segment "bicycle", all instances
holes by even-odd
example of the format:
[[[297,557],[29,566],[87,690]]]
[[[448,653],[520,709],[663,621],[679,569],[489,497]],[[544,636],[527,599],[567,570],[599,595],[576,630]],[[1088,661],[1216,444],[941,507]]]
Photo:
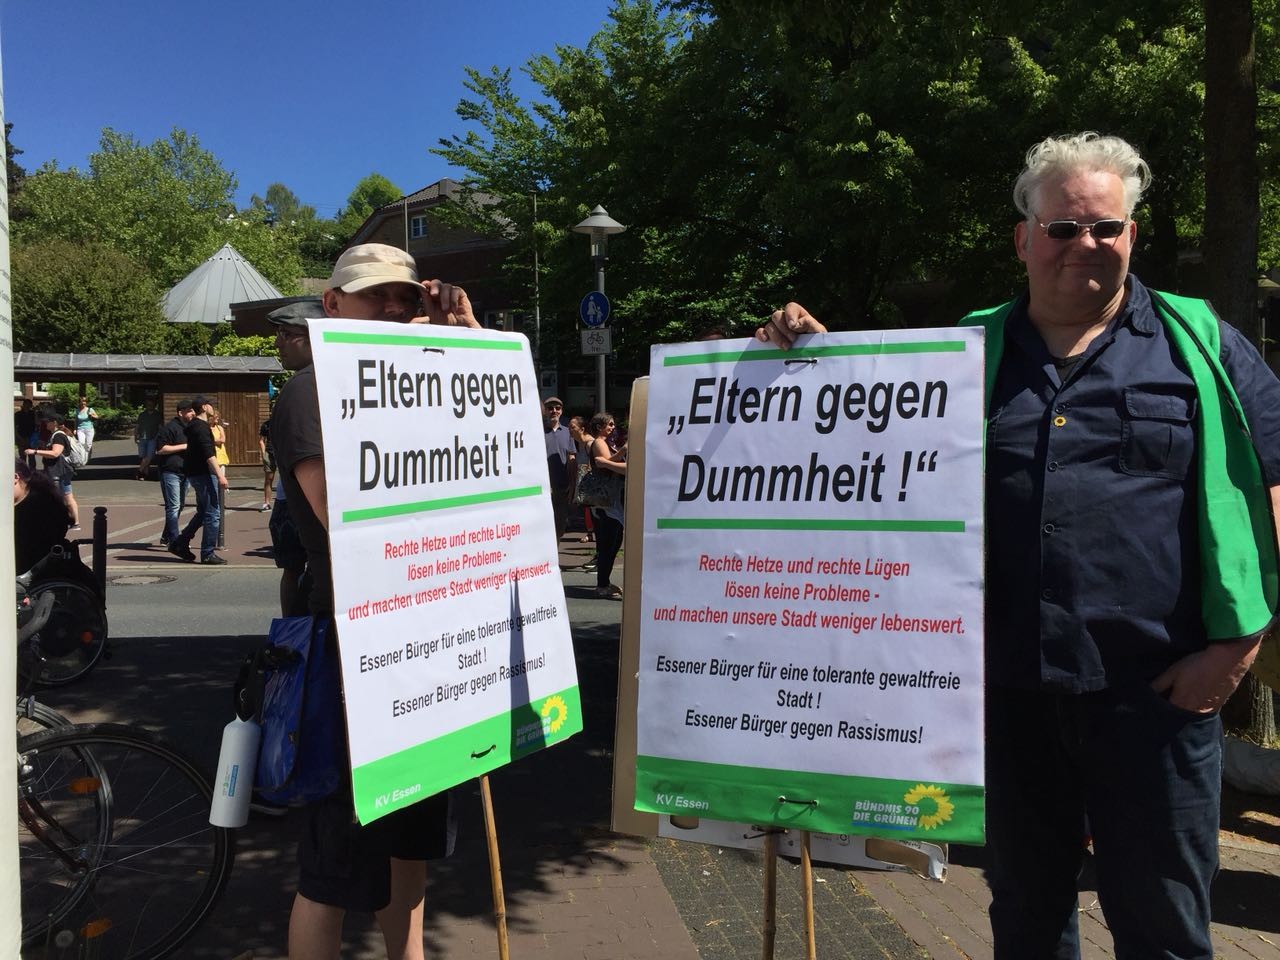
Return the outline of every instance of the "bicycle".
[[[54,606],[42,630],[44,650],[39,673],[33,678],[36,684],[48,687],[68,684],[86,675],[104,655],[108,656],[108,624],[103,594],[92,574],[83,564],[73,546],[59,544],[31,570],[18,578],[19,587],[25,589],[33,603],[46,594],[54,597]],[[28,679],[20,675],[20,683]]]
[[[62,724],[21,736],[17,745],[20,872],[23,956],[51,959],[91,956],[108,960],[155,960],[172,955],[207,917],[228,879],[233,858],[231,832],[208,824],[212,788],[192,761],[151,733],[116,724]],[[39,657],[40,633],[53,602],[45,598],[18,634],[25,655]],[[27,715],[56,723],[63,718],[25,698]]]
[[[18,604],[19,634],[18,663],[19,686],[25,689],[31,685],[29,678],[39,674],[41,653],[36,637],[39,630],[47,623],[57,599],[53,592],[45,593],[33,604],[29,595],[24,592],[19,581]],[[33,695],[24,693],[19,695],[17,702],[16,725],[19,737],[44,730],[68,725],[70,721],[56,711],[37,701]]]
[[[34,733],[71,724],[63,715],[30,697],[20,697],[17,706],[17,729],[19,738]]]

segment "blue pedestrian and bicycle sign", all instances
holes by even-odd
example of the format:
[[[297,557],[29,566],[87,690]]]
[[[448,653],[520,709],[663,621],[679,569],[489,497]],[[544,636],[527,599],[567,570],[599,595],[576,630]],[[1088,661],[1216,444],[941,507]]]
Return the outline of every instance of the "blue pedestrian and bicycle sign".
[[[601,292],[590,292],[580,302],[580,316],[583,323],[590,328],[597,328],[603,326],[609,317],[611,308],[608,298]]]

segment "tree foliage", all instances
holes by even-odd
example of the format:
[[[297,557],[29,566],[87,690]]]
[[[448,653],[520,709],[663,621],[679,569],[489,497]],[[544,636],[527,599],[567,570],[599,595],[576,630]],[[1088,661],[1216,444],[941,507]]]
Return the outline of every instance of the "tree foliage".
[[[497,199],[492,207],[463,206],[451,215],[512,239],[509,274],[530,290],[534,247],[540,256],[546,344],[568,356],[578,300],[592,284],[585,240],[566,232],[597,202],[629,228],[613,241],[607,288],[615,306],[615,343],[635,366],[651,341],[692,337],[707,326],[743,332],[784,299],[797,298],[838,327],[949,323],[973,306],[1006,299],[1023,283],[1011,245],[1011,188],[1028,146],[1045,136],[1086,129],[1117,133],[1139,146],[1157,177],[1141,208],[1135,272],[1155,284],[1199,293],[1204,281],[1190,257],[1204,230],[1203,15],[1198,0],[1134,0],[1121,4],[1061,0],[1031,8],[1006,0],[975,6],[946,0],[836,3],[832,0],[687,0],[659,7],[649,0],[618,0],[605,27],[584,48],[560,47],[523,65],[540,93],[527,103],[513,93],[509,67],[467,71],[469,95],[457,108],[468,130],[441,143],[436,152],[468,173],[467,187]],[[1278,144],[1275,110],[1259,131],[1264,233],[1277,223]],[[1258,42],[1261,97],[1274,96],[1273,47]],[[1278,23],[1279,0],[1256,0],[1258,25]],[[1262,253],[1274,265],[1277,241],[1263,238]]]
[[[220,338],[213,348],[213,355],[218,356],[279,357],[274,338],[263,335],[240,336],[233,333],[227,336]]]
[[[14,348],[25,351],[107,353],[165,352],[166,326],[159,305],[160,291],[144,268],[120,252],[95,242],[77,243],[54,239],[15,246],[11,252]]]
[[[379,173],[373,172],[361,179],[348,197],[346,205],[336,218],[337,231],[343,243],[347,242],[355,233],[373,211],[400,198],[403,194],[401,190],[387,178]]]
[[[170,286],[212,252],[210,246],[224,219],[235,211],[231,198],[236,181],[194,137],[176,128],[168,138],[145,146],[131,136],[104,129],[98,151],[89,157],[89,170],[60,169],[52,161],[27,178],[19,203],[23,216],[15,226],[15,242],[24,243],[55,239],[77,242],[90,238],[128,256],[148,270],[161,287]]]
[[[162,290],[167,289],[229,241],[262,273],[287,294],[295,291],[301,268],[296,238],[273,234],[261,213],[236,214],[233,199],[236,180],[191,134],[175,128],[168,138],[144,145],[130,135],[104,129],[97,152],[90,156],[87,170],[61,169],[52,161],[27,177],[15,203],[14,243],[18,245],[54,240],[78,243],[90,240],[116,250],[143,267]]]
[[[11,142],[10,135],[13,126],[13,122],[4,122],[4,144],[6,161],[8,197],[12,206],[13,199],[20,190],[27,175],[27,170],[14,159],[25,151],[18,148]]]
[[[254,194],[251,198],[251,208],[262,213],[264,222],[272,226],[294,226],[316,219],[316,211],[313,206],[302,204],[299,199],[288,186],[280,182],[274,182],[267,187],[264,198]]]

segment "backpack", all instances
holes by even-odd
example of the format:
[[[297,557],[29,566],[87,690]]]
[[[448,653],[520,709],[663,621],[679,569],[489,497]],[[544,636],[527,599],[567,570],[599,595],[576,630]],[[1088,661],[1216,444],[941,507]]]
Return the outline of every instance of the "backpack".
[[[266,645],[248,656],[237,682],[235,694],[237,715],[244,720],[260,714],[261,738],[255,774],[255,787],[263,798],[273,803],[310,802],[327,796],[339,788],[345,775],[346,748],[342,718],[340,674],[337,651],[326,644],[329,621],[302,616],[273,619]]]
[[[60,431],[66,439],[63,454],[69,465],[74,469],[78,469],[86,465],[89,459],[89,454],[85,446],[72,434]]]

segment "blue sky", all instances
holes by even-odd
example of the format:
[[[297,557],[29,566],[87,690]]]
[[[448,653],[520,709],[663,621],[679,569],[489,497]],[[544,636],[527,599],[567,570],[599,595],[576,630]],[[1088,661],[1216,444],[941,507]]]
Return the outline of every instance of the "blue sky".
[[[464,67],[510,66],[524,96],[534,91],[518,68],[536,53],[552,53],[557,43],[582,47],[607,19],[610,0],[469,0],[463,4],[427,0],[371,0],[342,4],[325,0],[0,0],[5,119],[13,123],[12,141],[25,152],[16,159],[30,171],[49,159],[83,168],[106,125],[150,143],[177,126],[192,132],[239,180],[238,205],[280,180],[324,216],[332,216],[362,176],[377,170],[407,193],[452,173],[443,160],[427,152],[439,139],[465,129],[453,110],[464,92]]]

